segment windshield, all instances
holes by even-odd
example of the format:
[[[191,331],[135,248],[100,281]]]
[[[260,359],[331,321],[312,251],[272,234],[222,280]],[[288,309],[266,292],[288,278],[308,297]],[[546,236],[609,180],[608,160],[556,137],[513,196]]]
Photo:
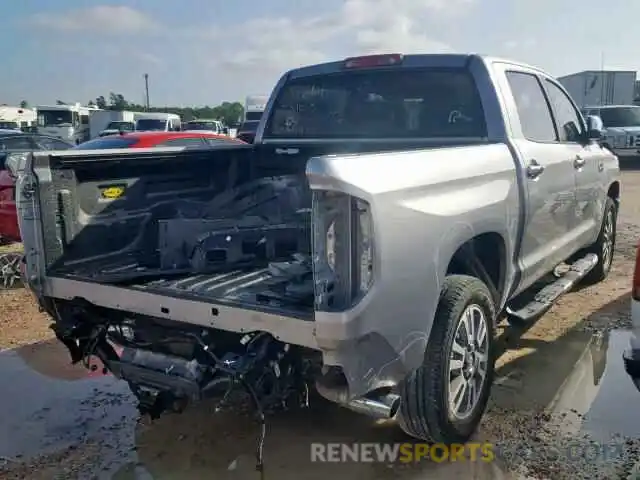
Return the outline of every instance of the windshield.
[[[214,122],[192,121],[184,123],[184,130],[209,130],[216,131],[216,123]]]
[[[167,121],[162,119],[139,119],[136,123],[136,131],[165,131],[166,127]]]
[[[37,113],[38,119],[38,125],[43,127],[52,126],[72,126],[73,122],[73,113],[68,110],[44,110],[38,109]]]
[[[257,128],[259,124],[259,121],[247,121],[242,124],[239,130],[239,131],[244,132],[256,132]]]
[[[106,130],[132,131],[134,130],[134,124],[131,122],[117,121],[113,121],[115,122],[111,122],[107,125]]]
[[[0,129],[19,129],[18,123],[17,122],[7,121],[0,121]]]
[[[265,138],[310,138],[327,139],[350,138],[421,138],[464,137],[469,138],[486,137],[487,133],[481,101],[472,76],[466,69],[423,68],[415,69],[347,71],[329,75],[310,76],[292,80],[282,88],[274,104]]]
[[[600,111],[600,116],[605,127],[625,127],[640,126],[640,107],[631,107],[609,108],[602,108]]]
[[[246,120],[249,121],[259,121],[263,114],[263,111],[247,111],[245,115]]]
[[[87,150],[104,149],[110,149],[127,148],[133,145],[138,141],[137,138],[123,137],[118,135],[112,136],[98,138],[85,142],[73,147],[73,149]]]

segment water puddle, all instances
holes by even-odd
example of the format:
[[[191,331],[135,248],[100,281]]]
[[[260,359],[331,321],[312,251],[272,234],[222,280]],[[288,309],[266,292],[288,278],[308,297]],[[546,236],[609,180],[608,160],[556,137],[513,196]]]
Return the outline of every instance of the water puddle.
[[[0,416],[0,431],[13,433],[0,436],[0,458],[7,460],[7,469],[35,455],[65,453],[54,460],[38,460],[30,467],[23,467],[15,478],[35,476],[34,466],[44,479],[62,472],[70,478],[159,479],[185,478],[258,479],[253,455],[258,431],[253,419],[244,411],[215,414],[211,404],[194,405],[182,414],[167,415],[152,423],[138,421],[133,399],[124,383],[96,372],[90,373],[81,366],[70,366],[64,346],[51,341],[0,353],[0,380],[3,386],[0,406],[7,414]],[[598,336],[578,333],[550,342],[520,340],[517,349],[511,349],[511,360],[500,363],[492,401],[480,438],[502,446],[508,441],[520,442],[518,435],[531,436],[530,428],[543,428],[539,420],[533,427],[521,419],[541,405],[550,406],[549,413],[562,419],[558,426],[563,435],[576,436],[587,434],[601,442],[608,442],[614,434],[640,438],[640,417],[634,414],[640,395],[624,371],[620,355],[628,343],[628,332],[615,331]],[[310,444],[314,442],[380,442],[393,443],[407,441],[394,425],[376,425],[369,419],[328,404],[320,404],[309,410],[270,418],[265,451],[265,478],[283,480],[303,478],[403,479],[446,478],[456,475],[466,478],[489,479],[512,478],[496,463],[472,462],[425,462],[407,465],[372,463],[310,463]]]

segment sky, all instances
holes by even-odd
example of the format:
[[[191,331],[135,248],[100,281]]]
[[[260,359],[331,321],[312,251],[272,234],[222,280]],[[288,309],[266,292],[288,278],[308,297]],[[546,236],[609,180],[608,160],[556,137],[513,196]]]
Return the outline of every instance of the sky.
[[[110,92],[122,93],[131,102],[144,103],[144,73],[149,75],[150,104],[178,106],[216,105],[224,101],[242,101],[249,94],[269,94],[280,76],[289,68],[369,53],[430,53],[447,52],[480,53],[509,58],[535,65],[557,76],[583,70],[606,68],[637,70],[639,66],[637,20],[640,16],[640,3],[627,0],[320,0],[131,0],[119,3],[94,0],[31,0],[2,2],[0,18],[0,43],[3,47],[0,103],[15,105],[26,99],[31,105],[50,104],[58,100],[84,103]]]

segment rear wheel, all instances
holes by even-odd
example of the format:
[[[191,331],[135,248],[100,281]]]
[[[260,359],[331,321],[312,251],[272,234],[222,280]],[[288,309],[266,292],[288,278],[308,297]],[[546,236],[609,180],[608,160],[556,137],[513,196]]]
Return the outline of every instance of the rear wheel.
[[[462,275],[453,275],[446,278],[422,365],[408,376],[400,387],[401,403],[398,419],[402,429],[411,436],[430,442],[454,443],[465,442],[475,431],[485,410],[494,376],[494,335],[495,307],[489,290],[483,282],[473,277]]]

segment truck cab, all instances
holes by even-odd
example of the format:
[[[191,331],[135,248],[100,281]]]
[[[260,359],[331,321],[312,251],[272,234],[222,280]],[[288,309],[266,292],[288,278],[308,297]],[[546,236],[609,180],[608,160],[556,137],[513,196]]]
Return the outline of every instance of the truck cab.
[[[59,138],[64,141],[75,144],[81,143],[90,139],[90,115],[99,109],[92,107],[83,106],[79,103],[74,104],[65,104],[49,106],[43,105],[36,107],[38,132],[47,135]]]

